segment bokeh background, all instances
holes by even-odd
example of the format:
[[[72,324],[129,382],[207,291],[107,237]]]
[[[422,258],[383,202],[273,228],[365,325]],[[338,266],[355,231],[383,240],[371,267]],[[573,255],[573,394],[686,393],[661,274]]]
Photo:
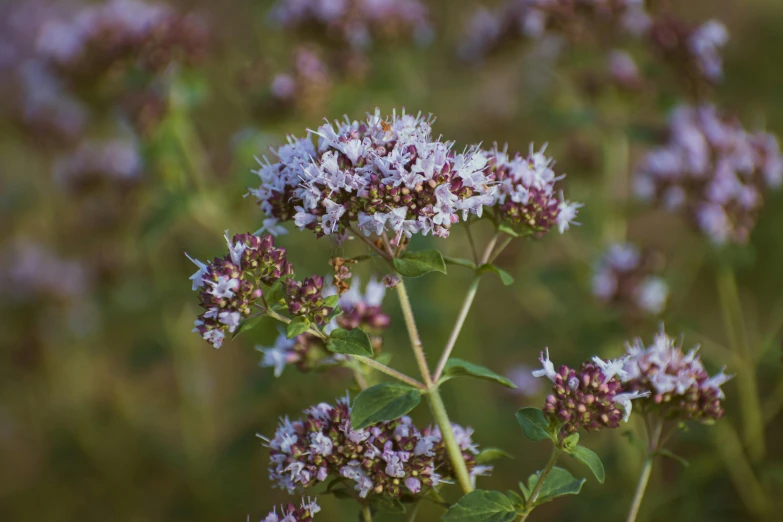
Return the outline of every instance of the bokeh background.
[[[572,72],[601,61],[584,49],[556,65],[545,53],[512,46],[480,63],[460,62],[455,53],[476,3],[458,0],[428,1],[434,33],[428,45],[375,44],[356,74],[337,75],[296,106],[268,103],[268,86],[275,72],[291,67],[292,54],[304,37],[268,23],[271,1],[170,2],[179,12],[196,12],[206,28],[197,58],[181,66],[169,64],[158,73],[155,102],[134,109],[141,123],[117,108],[112,92],[98,91],[88,78],[76,95],[90,109],[80,138],[59,139],[24,117],[24,96],[45,80],[18,83],[18,60],[3,61],[0,145],[0,520],[234,521],[263,518],[273,504],[289,500],[285,492],[269,489],[266,450],[255,433],[273,434],[279,416],[296,416],[307,406],[343,395],[351,380],[344,374],[303,375],[290,368],[278,379],[259,365],[255,344],[270,345],[277,332],[271,321],[215,351],[191,331],[198,305],[187,278],[195,270],[182,252],[204,259],[224,253],[223,231],[256,231],[263,219],[251,198],[242,198],[254,181],[255,156],[328,118],[359,117],[375,108],[431,112],[439,118],[433,128],[458,144],[507,142],[513,151],[548,142],[571,199],[585,202],[577,227],[565,235],[512,243],[497,262],[517,279],[510,288],[486,277],[454,354],[502,372],[537,364],[538,352],[547,345],[557,361],[575,364],[592,354],[619,355],[627,338],[651,338],[662,320],[671,334],[683,333],[686,347],[700,343],[707,366],[754,374],[766,445],[748,450],[744,436],[747,404],[739,399],[736,379],[725,386],[727,417],[713,427],[693,426],[675,437],[669,448],[691,461],[688,467],[660,458],[642,510],[641,520],[778,520],[783,508],[783,368],[781,362],[783,315],[783,193],[770,193],[748,246],[718,251],[679,219],[624,198],[623,179],[664,128],[672,100],[618,98],[607,107],[580,96]],[[676,9],[687,20],[723,20],[732,37],[725,49],[725,79],[712,96],[720,106],[737,114],[748,128],[783,133],[783,34],[783,3],[776,0],[694,0]],[[516,460],[498,462],[493,477],[481,480],[484,488],[508,489],[545,463],[545,449],[523,438],[512,413],[521,406],[542,405],[544,390],[513,394],[483,381],[455,381],[443,388],[453,421],[473,426],[480,445],[506,449]],[[662,316],[640,318],[600,304],[591,293],[592,265],[607,243],[607,216],[618,201],[627,217],[627,237],[661,254],[671,297]],[[626,428],[584,439],[608,465],[605,485],[589,480],[581,493],[535,511],[534,520],[622,520],[644,456],[625,432],[642,433],[634,421]],[[431,275],[409,283],[426,350],[435,361],[456,315],[471,274],[453,266],[448,276]],[[716,266],[723,261],[735,268],[751,361],[736,359],[716,288]],[[93,140],[123,139],[139,157],[97,145],[94,151],[108,150],[116,176],[92,172],[81,179],[62,162],[86,135]],[[279,240],[301,273],[329,273],[328,259],[338,248],[328,240],[295,231]],[[415,372],[395,297],[391,294],[383,305],[394,321],[385,343],[400,368]],[[355,520],[356,506],[323,496],[321,520]],[[449,240],[421,240],[451,255],[466,256],[467,238],[457,229]],[[0,9],[6,38],[15,12],[23,3],[15,0]],[[605,146],[619,135],[628,148],[618,165]],[[72,8],[66,4],[34,4],[43,11]],[[366,266],[359,273],[384,275],[383,266]],[[437,520],[437,511],[427,507],[419,519]],[[38,119],[50,120],[55,110],[44,108]],[[492,232],[489,223],[478,235],[485,242]],[[423,407],[413,417],[426,423]]]

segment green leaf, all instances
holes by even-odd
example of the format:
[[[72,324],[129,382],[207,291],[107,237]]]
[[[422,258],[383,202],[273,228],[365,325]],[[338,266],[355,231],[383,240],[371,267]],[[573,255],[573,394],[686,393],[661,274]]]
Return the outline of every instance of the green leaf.
[[[605,477],[605,472],[604,467],[598,455],[594,452],[583,446],[577,446],[566,450],[571,456],[588,467],[599,482],[603,484]]]
[[[667,449],[658,449],[653,455],[659,455],[667,457],[672,459],[678,462],[684,467],[689,467],[689,461],[682,457],[674,453]]]
[[[408,385],[393,383],[382,383],[362,391],[355,399],[351,414],[351,418],[353,429],[360,429],[375,423],[390,420],[394,420],[408,413],[421,402],[421,391]]]
[[[506,224],[500,224],[498,225],[497,230],[515,238],[521,237],[520,236],[520,234],[513,229],[513,228]]]
[[[542,410],[535,408],[530,407],[517,410],[516,417],[518,422],[522,428],[524,433],[527,438],[533,441],[539,441],[553,438],[550,431],[549,424]]]
[[[426,250],[428,251],[408,252],[404,253],[402,257],[393,259],[393,264],[398,273],[406,277],[418,277],[431,272],[435,271],[446,274],[446,267],[443,257],[439,251],[435,250]]]
[[[265,298],[269,306],[273,307],[280,304],[284,302],[283,279],[279,279],[273,283],[271,287],[265,293]]]
[[[262,322],[264,315],[255,315],[242,320],[239,325],[237,329],[233,332],[231,336],[232,340],[241,334],[246,332],[254,328]]]
[[[406,512],[406,508],[400,501],[400,500],[378,495],[373,495],[370,501],[370,505],[373,512],[386,513],[396,513],[400,514]]]
[[[325,306],[329,308],[336,308],[339,302],[340,296],[336,294],[326,297],[324,300],[324,306]]]
[[[524,510],[525,506],[525,501],[519,494],[512,490],[507,490],[506,495],[513,503],[515,508],[520,511]]]
[[[574,478],[567,470],[557,467],[553,467],[545,480],[533,505],[537,505],[548,502],[558,497],[566,495],[575,495],[579,493],[583,485],[587,480],[583,478],[579,479]],[[530,493],[539,481],[539,473],[529,476],[527,488],[522,490],[528,500]]]
[[[302,316],[296,316],[287,326],[287,338],[292,339],[305,332],[310,328],[310,322],[306,317]]]
[[[456,377],[466,376],[480,379],[492,382],[511,388],[517,388],[514,384],[506,378],[497,374],[486,368],[457,358],[450,358],[446,365],[442,376],[439,382],[442,383]]]
[[[488,263],[487,264],[481,265],[478,269],[478,273],[482,274],[490,271],[496,273],[500,278],[504,286],[509,286],[513,284],[514,278],[507,272],[499,268],[492,264]]]
[[[578,445],[579,437],[579,433],[577,432],[571,434],[564,439],[563,444],[563,448],[567,451],[571,450]]]
[[[373,350],[368,335],[360,328],[349,330],[338,328],[331,333],[327,343],[327,349],[334,353],[373,357]]]
[[[513,522],[520,514],[511,499],[502,493],[497,491],[476,490],[464,496],[446,512],[441,519],[445,522]]]
[[[447,256],[442,256],[446,264],[450,264],[455,265],[466,267],[471,269],[475,269],[476,267],[475,263],[467,259],[463,258],[459,258]]]
[[[514,459],[513,455],[509,454],[509,453],[497,448],[485,448],[476,456],[475,461],[476,464],[484,464],[501,458]]]

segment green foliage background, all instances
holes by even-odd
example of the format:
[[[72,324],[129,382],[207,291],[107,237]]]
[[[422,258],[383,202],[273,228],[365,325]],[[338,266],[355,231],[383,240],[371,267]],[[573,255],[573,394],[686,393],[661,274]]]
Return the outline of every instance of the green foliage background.
[[[262,220],[251,199],[241,198],[253,180],[254,156],[320,122],[320,114],[271,118],[255,113],[235,84],[235,73],[251,60],[264,58],[284,65],[295,38],[266,24],[267,2],[239,1],[186,3],[203,11],[214,24],[216,48],[203,73],[204,101],[195,107],[177,107],[147,145],[143,186],[119,196],[126,204],[119,225],[107,230],[84,203],[63,193],[52,180],[48,150],[4,119],[0,124],[0,238],[33,237],[61,255],[106,268],[93,286],[86,315],[71,318],[67,308],[44,300],[23,307],[0,302],[0,520],[44,522],[70,520],[189,521],[261,519],[273,504],[289,500],[285,492],[269,490],[266,450],[255,433],[273,434],[279,416],[296,416],[307,406],[345,394],[346,375],[302,375],[289,368],[278,380],[259,366],[254,344],[270,344],[277,332],[272,321],[216,351],[190,332],[198,307],[187,278],[194,270],[182,251],[203,259],[223,253],[222,230],[255,231]],[[430,1],[438,36],[429,48],[379,47],[371,53],[373,71],[365,83],[336,84],[323,116],[358,118],[375,107],[430,111],[439,117],[433,128],[458,144],[508,142],[511,150],[527,150],[528,142],[548,143],[572,199],[585,202],[578,229],[537,242],[515,242],[497,261],[517,282],[506,288],[494,277],[485,278],[454,355],[502,372],[519,362],[536,367],[538,352],[548,345],[555,361],[573,364],[591,355],[619,355],[625,339],[653,336],[656,322],[630,323],[595,303],[590,293],[590,265],[602,246],[606,188],[600,148],[608,141],[591,123],[593,115],[570,95],[566,77],[522,53],[510,52],[481,66],[461,64],[453,53],[472,1]],[[765,457],[754,462],[736,437],[743,431],[736,379],[725,386],[727,418],[713,428],[695,427],[675,438],[670,449],[691,461],[687,470],[672,460],[659,460],[642,512],[642,520],[750,521],[761,504],[783,509],[781,328],[783,324],[783,193],[770,194],[749,248],[733,253],[750,343],[754,352],[767,441]],[[776,0],[693,0],[682,10],[696,21],[712,17],[725,21],[732,36],[726,52],[726,79],[717,94],[720,105],[738,113],[747,127],[783,133],[783,35],[783,3]],[[664,318],[669,333],[684,332],[686,346],[702,343],[702,356],[713,371],[724,364],[736,372],[715,287],[714,252],[678,219],[631,205],[628,237],[665,253],[672,298]],[[461,379],[443,387],[452,421],[473,426],[481,446],[504,448],[516,460],[499,462],[492,478],[481,480],[483,489],[508,489],[545,463],[547,450],[523,438],[513,414],[520,406],[541,406],[544,396],[519,397],[487,382]],[[623,520],[643,456],[620,430],[582,439],[604,459],[608,478],[602,487],[590,478],[579,496],[566,497],[536,510],[532,520]],[[434,362],[454,320],[471,274],[451,266],[447,277],[433,273],[409,284],[428,356]],[[327,273],[333,244],[296,231],[280,239],[300,273]],[[416,373],[394,295],[384,303],[394,322],[385,342],[397,366]],[[321,520],[356,520],[356,506],[323,496]],[[468,243],[460,230],[447,241],[421,240],[449,255],[464,256]],[[665,123],[665,108],[624,107],[646,122]],[[631,139],[631,165],[650,143]],[[438,511],[426,508],[419,519],[435,520]],[[588,161],[573,160],[575,147],[586,151]],[[426,423],[426,410],[421,407],[413,416]]]

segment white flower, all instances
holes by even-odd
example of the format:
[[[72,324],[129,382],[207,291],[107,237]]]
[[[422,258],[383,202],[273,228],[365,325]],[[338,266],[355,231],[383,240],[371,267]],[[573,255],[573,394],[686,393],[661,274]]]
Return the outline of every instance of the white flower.
[[[285,333],[281,332],[276,339],[274,345],[270,347],[256,346],[256,350],[263,352],[263,357],[260,366],[274,368],[274,376],[279,378],[290,359],[290,354],[293,347],[296,343],[296,339],[288,339]]]
[[[649,396],[650,392],[628,392],[626,393],[622,393],[615,395],[613,401],[623,408],[624,412],[623,421],[627,422],[630,416],[632,409],[632,405],[631,400],[644,397]]]
[[[195,291],[203,285],[203,277],[208,273],[208,269],[207,265],[197,259],[191,257],[185,252],[186,257],[198,267],[198,269],[189,279],[193,281],[192,290]]]
[[[218,277],[218,282],[208,281],[206,282],[213,287],[208,292],[218,298],[230,298],[234,297],[234,292],[239,286],[239,280],[222,275]]]
[[[623,368],[628,357],[626,356],[613,360],[604,361],[595,355],[592,360],[601,370],[607,381],[611,379],[617,374],[621,380],[625,380],[628,374]]]
[[[228,235],[228,230],[226,230],[224,236],[226,240],[231,260],[234,265],[240,266],[243,253],[244,253],[247,247],[243,242],[239,241],[233,244]]]
[[[240,324],[241,316],[240,312],[234,311],[224,311],[218,314],[218,318],[219,322],[225,324],[229,327],[229,332],[233,333]]]
[[[549,357],[548,348],[546,348],[546,355],[542,352],[540,355],[540,360],[544,368],[540,370],[534,370],[531,374],[536,377],[541,377],[545,376],[555,383],[555,378],[556,374],[553,363],[551,362]]]
[[[264,218],[262,226],[256,233],[256,235],[266,232],[274,236],[284,235],[289,232],[281,225],[279,225],[279,220],[275,218]]]
[[[583,205],[582,203],[569,202],[562,199],[562,193],[561,195],[561,200],[558,206],[559,213],[558,211],[557,221],[558,229],[561,234],[568,230],[571,224],[576,225],[580,224],[574,221],[577,215],[578,211]]]

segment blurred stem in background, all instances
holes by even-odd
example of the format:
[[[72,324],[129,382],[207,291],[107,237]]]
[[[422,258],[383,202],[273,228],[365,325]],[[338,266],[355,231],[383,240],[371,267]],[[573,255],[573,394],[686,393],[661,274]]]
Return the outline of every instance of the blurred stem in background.
[[[755,359],[751,349],[743,314],[742,306],[735,276],[733,269],[724,263],[717,267],[717,286],[726,334],[728,338],[732,349],[741,363],[737,370],[737,378],[741,408],[743,432],[743,441],[749,456],[753,462],[760,462],[764,457],[766,452],[764,436],[764,425],[756,378]]]
[[[627,518],[627,522],[635,522],[650,479],[653,466],[653,462],[657,452],[662,447],[665,440],[662,440],[663,422],[658,416],[646,415],[644,424],[648,442],[647,450],[644,461],[630,509]]]
[[[604,176],[604,199],[605,203],[603,236],[605,243],[621,243],[625,241],[627,233],[627,224],[626,211],[628,191],[629,145],[625,130],[615,125],[606,125],[603,135],[603,144],[602,148]]]

